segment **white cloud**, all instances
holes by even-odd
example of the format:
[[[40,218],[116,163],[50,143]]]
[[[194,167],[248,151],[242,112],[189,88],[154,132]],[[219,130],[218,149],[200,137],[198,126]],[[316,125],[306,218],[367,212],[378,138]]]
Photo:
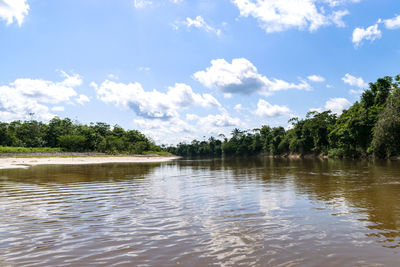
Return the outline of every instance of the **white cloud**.
[[[316,112],[320,113],[324,111],[324,109],[322,108],[312,108],[308,111],[312,112]]]
[[[51,110],[56,112],[60,112],[65,110],[64,106],[55,106],[51,108]]]
[[[180,28],[180,25],[184,25],[185,26],[189,29],[193,27],[195,28],[204,30],[204,31],[213,33],[220,37],[221,33],[221,30],[211,26],[206,22],[202,16],[197,16],[197,17],[193,19],[189,17],[187,17],[185,21],[179,21],[174,24],[173,25],[173,26],[176,30]]]
[[[29,7],[28,3],[27,5],[27,0],[0,0],[0,18],[6,21],[6,24],[9,25],[15,21],[16,21],[19,26],[21,26],[26,15],[28,15]]]
[[[310,110],[311,112],[314,111],[321,113],[321,112],[329,110],[336,114],[340,115],[343,111],[351,106],[351,104],[347,99],[343,98],[332,98],[325,102],[325,104],[324,107],[315,108],[311,108]]]
[[[82,105],[83,105],[87,102],[90,102],[90,99],[85,95],[81,94],[80,93],[79,98],[76,99],[76,102]]]
[[[150,119],[166,119],[177,118],[179,109],[195,106],[205,107],[220,106],[220,104],[211,94],[198,94],[193,92],[191,87],[185,84],[179,83],[175,84],[173,87],[169,87],[167,93],[163,93],[156,90],[150,91],[144,91],[140,83],[131,83],[127,84],[121,83],[117,83],[112,81],[106,80],[99,87],[94,83],[91,84],[96,90],[99,99],[106,103],[112,103],[122,108],[132,110],[138,115]]]
[[[365,91],[361,89],[358,90],[352,89],[349,91],[349,94],[355,95],[359,95],[363,93]]]
[[[151,70],[151,68],[149,67],[142,66],[137,69],[140,71],[147,72]]]
[[[341,112],[351,106],[351,104],[347,99],[343,98],[331,98],[326,102],[325,107],[326,110],[330,110],[334,113],[339,114],[343,113]]]
[[[377,39],[381,39],[382,33],[378,28],[379,26],[377,22],[376,24],[369,27],[365,29],[363,28],[355,28],[353,32],[352,39],[352,41],[356,47],[360,46],[362,44],[363,40],[368,40],[372,42]]]
[[[0,120],[10,121],[11,120],[22,120],[30,118],[30,113],[34,113],[36,118],[40,120],[50,120],[55,114],[50,113],[49,109],[45,104],[71,103],[71,98],[77,95],[77,94],[74,88],[80,86],[82,82],[82,80],[80,76],[76,74],[71,76],[63,72],[61,72],[65,79],[63,81],[59,82],[48,81],[40,79],[30,79],[26,78],[22,79],[18,79],[8,85],[0,86]]]
[[[14,89],[24,96],[30,98],[35,99],[40,102],[53,104],[65,101],[69,101],[71,97],[78,95],[73,88],[81,85],[82,81],[81,77],[77,74],[70,76],[63,72],[62,73],[65,78],[65,80],[61,82],[55,82],[38,79],[18,79],[10,84]]]
[[[221,113],[213,115],[211,114],[204,117],[199,116],[194,114],[187,114],[186,119],[195,123],[197,131],[195,132],[197,136],[217,136],[220,134],[229,135],[232,129],[237,128],[246,128],[247,124],[243,122],[240,118],[232,117],[225,109],[221,108]]]
[[[345,83],[351,86],[356,86],[356,87],[364,89],[368,87],[368,83],[367,83],[360,77],[358,78],[347,73],[342,79],[344,82]]]
[[[243,108],[242,104],[238,104],[234,106],[234,109],[237,111],[241,111]]]
[[[324,82],[325,80],[325,78],[321,76],[317,75],[311,75],[307,77],[308,79],[309,80],[313,82]]]
[[[203,117],[193,114],[186,114],[186,121],[178,117],[174,117],[169,120],[155,119],[138,119],[134,121],[143,133],[152,138],[159,143],[177,143],[183,141],[189,142],[196,138],[199,139],[204,136],[216,136],[222,133],[228,135],[233,128],[237,128],[246,127],[246,124],[242,122],[239,118],[235,118],[230,116],[227,111],[221,108],[221,114],[211,115]]]
[[[310,90],[311,86],[306,81],[302,81],[297,84],[287,82],[282,80],[274,79],[270,79],[258,73],[257,69],[251,62],[244,58],[232,59],[232,63],[228,63],[225,59],[217,59],[211,61],[211,66],[204,71],[198,71],[193,76],[194,78],[208,88],[214,88],[224,93],[232,93],[249,94],[257,92],[263,95],[270,95],[272,92],[277,91],[291,89],[306,90]]]
[[[133,0],[134,7],[138,9],[140,9],[148,7],[159,7],[164,6],[168,3],[178,4],[183,2],[183,0],[158,0],[154,1],[148,0]]]
[[[339,10],[341,11],[337,11],[333,12],[333,13],[330,18],[332,20],[333,24],[337,25],[339,27],[344,27],[346,26],[343,20],[343,17],[350,14],[347,10]]]
[[[240,127],[244,126],[244,123],[238,118],[234,118],[229,115],[224,109],[221,114],[211,115],[211,114],[205,117],[200,117],[196,115],[190,114],[187,118],[191,120],[198,120],[198,124],[210,129],[217,127]]]
[[[0,86],[0,120],[4,121],[21,120],[25,120],[30,118],[30,114],[35,114],[36,118],[40,120],[50,120],[54,115],[49,112],[49,108],[46,106],[37,102],[37,101],[30,98],[24,96],[20,94],[12,88],[5,86]]]
[[[143,8],[147,6],[149,6],[153,4],[153,2],[148,0],[134,0],[134,7],[137,8]]]
[[[343,4],[350,3],[358,3],[362,0],[325,0],[325,2],[326,2],[332,7],[338,6]]]
[[[323,26],[331,25],[333,24],[339,27],[343,27],[344,23],[342,17],[350,13],[346,10],[333,10],[332,8],[348,2],[359,2],[357,1],[338,1],[328,0],[326,1],[316,0],[241,0],[231,0],[238,8],[240,12],[240,15],[246,17],[251,16],[255,18],[259,21],[261,27],[266,30],[267,33],[284,31],[290,29],[307,29],[310,31],[314,31]]]
[[[118,75],[113,74],[109,74],[108,76],[107,74],[108,79],[117,80],[119,79]]]
[[[224,98],[228,99],[232,98],[233,95],[230,93],[224,93],[223,96]]]
[[[194,139],[196,135],[193,133],[198,133],[198,129],[181,119],[177,117],[169,120],[155,119],[140,119],[134,120],[134,122],[143,134],[150,137],[159,144],[176,143],[182,141],[190,141]]]
[[[290,115],[291,112],[289,108],[285,106],[273,105],[266,101],[262,99],[261,98],[258,102],[257,107],[255,114],[261,117],[272,117],[285,116]]]
[[[400,27],[400,15],[398,15],[395,17],[390,19],[384,20],[384,23],[387,29],[391,29],[391,30],[395,29],[399,29]]]

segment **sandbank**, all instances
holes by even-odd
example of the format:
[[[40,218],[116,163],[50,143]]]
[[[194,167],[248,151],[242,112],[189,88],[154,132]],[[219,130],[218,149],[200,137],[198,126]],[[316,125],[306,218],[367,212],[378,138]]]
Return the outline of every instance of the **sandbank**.
[[[148,163],[165,162],[173,160],[180,158],[176,156],[115,156],[81,157],[77,157],[4,157],[0,157],[0,169],[23,168],[27,168],[31,166],[40,165],[52,165],[56,164],[69,165],[94,164],[113,163]]]

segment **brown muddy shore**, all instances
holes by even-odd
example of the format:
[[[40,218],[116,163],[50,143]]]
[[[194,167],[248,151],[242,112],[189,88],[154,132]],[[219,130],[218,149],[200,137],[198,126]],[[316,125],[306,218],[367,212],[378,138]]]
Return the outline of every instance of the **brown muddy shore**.
[[[321,154],[285,154],[279,155],[261,154],[261,156],[265,157],[283,159],[340,159],[369,160],[393,160],[395,161],[400,160],[400,156],[394,156],[386,158],[379,158],[372,156],[363,156],[351,158],[332,158],[327,155]]]

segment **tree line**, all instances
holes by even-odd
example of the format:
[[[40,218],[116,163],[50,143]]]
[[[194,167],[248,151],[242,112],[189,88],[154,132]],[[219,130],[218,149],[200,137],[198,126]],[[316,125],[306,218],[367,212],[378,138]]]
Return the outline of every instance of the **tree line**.
[[[0,123],[0,146],[5,147],[40,148],[60,148],[61,151],[82,152],[124,153],[142,154],[143,152],[150,151],[158,152],[162,149],[143,134],[136,130],[125,130],[117,125],[112,127],[108,124],[102,122],[92,123],[88,125],[82,124],[75,122],[68,118],[62,119],[55,117],[47,123],[45,123],[34,120],[24,121],[13,121],[9,123]],[[37,151],[46,151],[40,149]]]
[[[217,138],[211,137],[207,140],[202,141],[194,140],[190,143],[180,143],[175,146],[170,146],[165,149],[175,155],[187,156],[256,155],[262,153],[273,155],[284,155],[295,154],[304,155],[308,154],[347,158],[370,157],[386,158],[400,155],[400,74],[393,78],[388,76],[379,79],[374,83],[369,83],[369,89],[365,90],[358,101],[338,116],[330,111],[318,112],[309,112],[304,119],[294,118],[290,119],[291,127],[287,130],[282,127],[271,127],[264,125],[260,128],[244,131],[237,129],[232,130],[230,139],[222,135]]]

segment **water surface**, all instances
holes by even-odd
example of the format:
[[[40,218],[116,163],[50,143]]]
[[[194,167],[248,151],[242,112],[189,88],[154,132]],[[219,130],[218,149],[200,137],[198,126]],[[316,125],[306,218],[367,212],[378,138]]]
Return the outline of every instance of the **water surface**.
[[[384,162],[313,160],[284,160],[253,158],[228,160],[180,160],[168,163],[146,164],[112,164],[71,166],[61,165],[38,166],[27,169],[0,170],[0,266],[241,266],[398,266],[400,261],[400,162]]]

